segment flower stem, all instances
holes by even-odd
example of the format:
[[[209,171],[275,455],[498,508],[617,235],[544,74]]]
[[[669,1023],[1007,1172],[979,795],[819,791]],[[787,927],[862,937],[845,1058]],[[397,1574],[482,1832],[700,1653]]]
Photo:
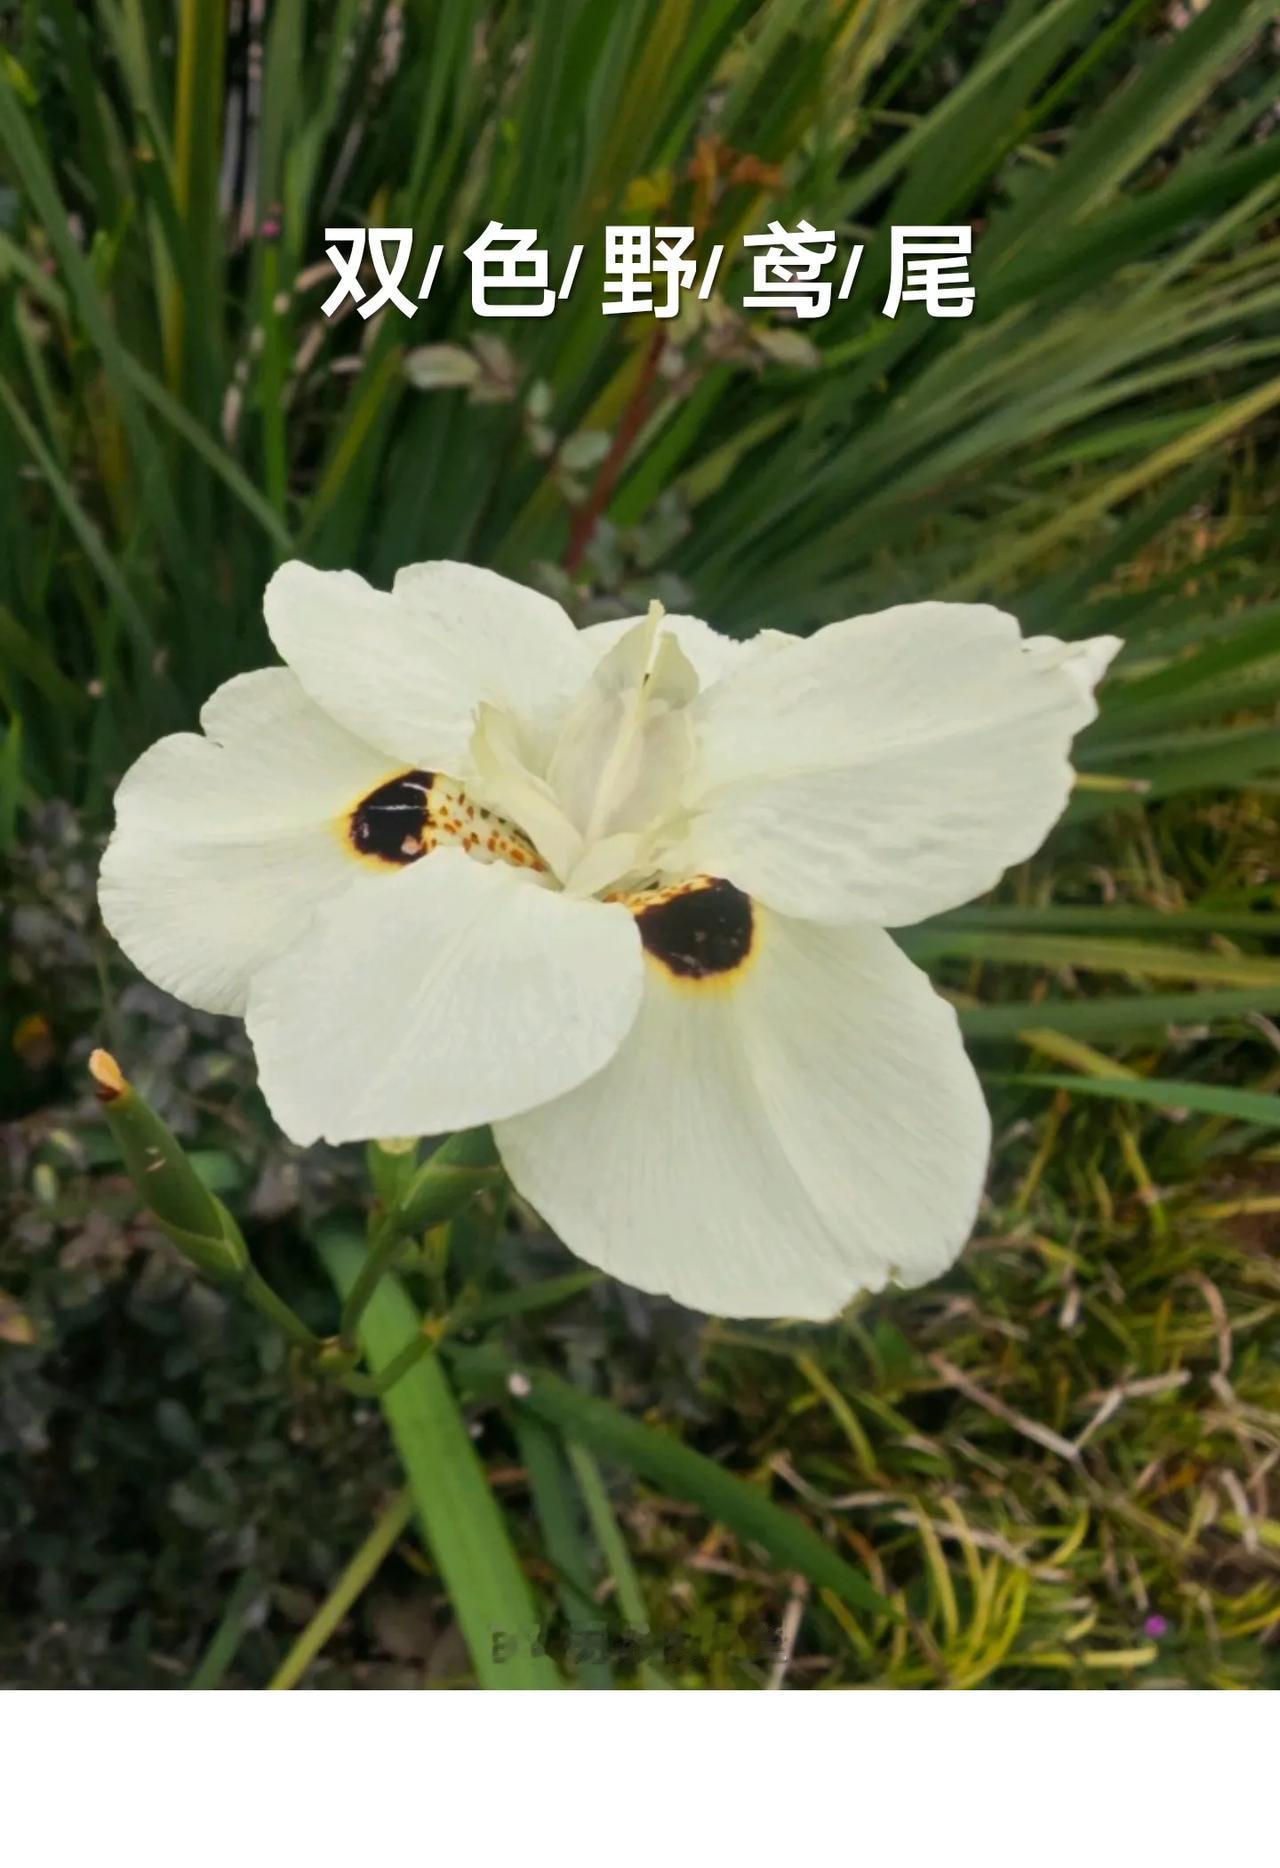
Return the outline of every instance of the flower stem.
[[[358,1275],[342,1308],[339,1338],[344,1347],[354,1348],[357,1342],[359,1323],[370,1298],[383,1275],[390,1269],[404,1244],[406,1236],[395,1213],[386,1217],[374,1231]]]
[[[237,1281],[238,1288],[251,1304],[282,1331],[291,1342],[310,1353],[318,1353],[324,1346],[322,1342],[266,1282],[253,1267],[249,1265]]]
[[[423,1324],[421,1333],[404,1348],[376,1375],[352,1373],[345,1378],[345,1384],[350,1391],[363,1398],[381,1399],[428,1354],[437,1348],[445,1327],[445,1320],[441,1319],[434,1327],[429,1320]]]

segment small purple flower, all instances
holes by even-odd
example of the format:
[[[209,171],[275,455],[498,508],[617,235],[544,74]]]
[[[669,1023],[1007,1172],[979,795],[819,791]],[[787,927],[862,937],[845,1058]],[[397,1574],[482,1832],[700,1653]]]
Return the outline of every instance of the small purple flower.
[[[1160,1614],[1156,1613],[1148,1616],[1143,1623],[1143,1628],[1146,1635],[1153,1639],[1160,1639],[1170,1631],[1170,1624],[1167,1618]]]

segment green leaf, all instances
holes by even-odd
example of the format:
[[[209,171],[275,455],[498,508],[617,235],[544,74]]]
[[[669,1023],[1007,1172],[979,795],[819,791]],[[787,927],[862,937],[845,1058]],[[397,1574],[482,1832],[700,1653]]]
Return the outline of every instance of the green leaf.
[[[200,1661],[187,1684],[188,1690],[213,1690],[219,1687],[234,1659],[247,1628],[249,1614],[264,1592],[264,1580],[252,1566],[241,1571],[229,1597],[221,1619]]]
[[[104,586],[133,630],[138,641],[145,649],[154,651],[154,640],[150,626],[109,551],[97,527],[86,512],[76,492],[15,395],[4,380],[0,378],[0,402],[43,476],[86,557],[100,577]]]
[[[607,1660],[595,1658],[591,1648],[605,1622],[604,1610],[594,1599],[596,1580],[590,1546],[581,1524],[581,1505],[570,1475],[560,1434],[526,1410],[516,1416],[513,1424],[521,1461],[527,1473],[533,1504],[548,1559],[556,1569],[559,1600],[568,1628],[583,1638],[583,1651],[575,1666],[580,1686],[590,1690],[609,1690],[614,1685],[612,1671]]]
[[[1280,962],[1247,955],[1237,956],[1158,943],[1033,933],[1008,933],[942,925],[901,938],[904,947],[918,963],[946,955],[978,959],[998,964],[1123,973],[1139,978],[1167,978],[1267,987],[1280,991]]]
[[[1167,1111],[1185,1110],[1280,1128],[1280,1096],[1179,1079],[1133,1078],[1109,1080],[1052,1073],[1030,1073],[1004,1076],[998,1080],[1014,1085],[1067,1091],[1092,1096],[1154,1105]]]
[[[709,1517],[765,1549],[781,1568],[806,1575],[819,1589],[829,1589],[851,1608],[891,1615],[895,1611],[836,1549],[793,1511],[773,1503],[759,1486],[743,1480],[669,1434],[635,1420],[603,1400],[591,1397],[550,1373],[524,1368],[488,1350],[447,1349],[449,1356],[479,1393],[498,1396],[516,1413],[527,1410],[600,1456],[624,1465],[660,1487],[696,1503]]]
[[[1254,988],[1213,992],[1065,1000],[1026,1001],[958,1008],[961,1029],[967,1038],[978,1040],[1010,1039],[1027,1029],[1044,1028],[1083,1037],[1105,1037],[1122,1033],[1150,1033],[1167,1035],[1171,1027],[1194,1027],[1229,1020],[1240,1020],[1255,1012],[1280,1013],[1280,990]]]
[[[568,1459],[614,1586],[617,1604],[625,1626],[630,1633],[643,1637],[649,1633],[649,1618],[644,1599],[626,1542],[611,1505],[604,1479],[592,1454],[581,1444],[570,1442],[566,1448]],[[652,1662],[641,1660],[639,1672],[642,1685],[652,1688],[665,1687],[668,1683]]]
[[[527,1651],[540,1617],[444,1367],[436,1355],[426,1356],[388,1392],[381,1402],[399,1452],[423,1534],[438,1566],[482,1687],[545,1690],[564,1684],[551,1659]],[[361,1319],[360,1338],[373,1374],[380,1373],[418,1334],[422,1321],[399,1281],[386,1275],[374,1291]],[[316,1248],[343,1297],[354,1287],[367,1248],[360,1235],[334,1226],[317,1235]],[[495,1657],[495,1636],[515,1637],[515,1651],[505,1660]]]
[[[1228,935],[1246,934],[1261,940],[1280,940],[1280,913],[1270,912],[1272,903],[1255,911],[1197,906],[1191,909],[1167,910],[1099,902],[1095,905],[1069,904],[968,906],[951,911],[946,919],[966,928],[983,928],[998,932],[1156,934],[1174,937],[1215,932]],[[936,924],[923,924],[898,936],[905,945],[935,931]],[[1280,900],[1273,890],[1273,900]]]

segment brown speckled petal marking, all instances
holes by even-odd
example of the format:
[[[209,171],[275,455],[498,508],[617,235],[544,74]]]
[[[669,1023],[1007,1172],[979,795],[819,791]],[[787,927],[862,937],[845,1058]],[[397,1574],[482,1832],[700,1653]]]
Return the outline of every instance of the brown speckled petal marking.
[[[352,852],[375,863],[396,867],[411,863],[442,846],[453,844],[481,862],[503,861],[541,873],[546,867],[529,840],[512,824],[470,801],[460,783],[444,775],[415,768],[395,776],[361,798],[341,822],[344,839]]]

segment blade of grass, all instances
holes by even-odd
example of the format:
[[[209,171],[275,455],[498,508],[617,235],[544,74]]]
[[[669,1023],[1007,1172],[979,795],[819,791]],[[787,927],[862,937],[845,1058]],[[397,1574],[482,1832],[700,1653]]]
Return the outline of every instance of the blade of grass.
[[[945,955],[970,958],[1004,964],[1127,974],[1139,978],[1170,978],[1242,986],[1255,985],[1280,991],[1280,962],[1254,956],[1195,951],[1168,943],[1111,940],[1100,937],[1010,933],[952,927],[938,927],[902,938],[905,949],[920,963]]]
[[[176,284],[166,323],[170,345],[169,367],[170,387],[176,393],[186,383],[198,405],[209,411],[215,405],[219,370],[217,351],[221,320],[191,317],[202,307],[220,305],[223,239],[219,213],[219,177],[222,161],[223,70],[227,33],[225,0],[179,0],[174,143],[174,200],[182,229],[181,288]]]
[[[232,1591],[221,1619],[196,1669],[187,1683],[188,1690],[212,1690],[218,1688],[234,1659],[247,1627],[247,1616],[263,1590],[263,1579],[253,1568],[247,1568],[241,1572]]]
[[[326,1599],[298,1636],[268,1686],[269,1691],[289,1690],[293,1688],[350,1611],[394,1547],[413,1516],[415,1506],[410,1488],[404,1489],[384,1508],[367,1536],[332,1587]]]
[[[1159,480],[1163,475],[1198,458],[1280,403],[1280,376],[1242,396],[1194,430],[1070,504],[1033,532],[1000,544],[953,585],[938,594],[943,596],[996,587],[1012,572],[1059,543],[1074,536],[1108,510]]]
[[[53,496],[86,556],[132,630],[136,640],[144,650],[154,652],[154,642],[151,627],[125,581],[98,528],[84,510],[74,490],[8,384],[0,377],[0,401],[23,442],[45,479]]]
[[[134,395],[123,350],[90,263],[76,242],[46,158],[22,115],[21,107],[10,87],[0,83],[0,141],[8,147],[13,165],[37,212],[88,335],[115,390],[121,420],[127,432],[148,503],[174,577],[199,610],[199,594],[190,563],[190,550],[170,491],[167,470],[143,412]]]
[[[1003,1075],[997,1080],[1014,1085],[1067,1091],[1071,1093],[1153,1105],[1167,1111],[1182,1110],[1227,1117],[1252,1124],[1280,1128],[1280,1096],[1178,1079],[1130,1078],[1108,1080],[1051,1073]]]
[[[1094,906],[1068,904],[1035,906],[1009,904],[969,906],[955,910],[947,917],[968,928],[1043,933],[1167,934],[1173,937],[1203,933],[1253,936],[1261,940],[1280,940],[1280,913],[1198,907],[1190,909],[1166,910],[1101,903]],[[933,932],[931,924],[921,924],[918,933]]]
[[[614,1684],[609,1662],[595,1653],[595,1644],[604,1627],[603,1611],[595,1602],[592,1553],[580,1524],[580,1504],[573,1487],[560,1438],[556,1431],[529,1413],[521,1413],[512,1422],[521,1460],[529,1479],[530,1490],[548,1558],[556,1569],[561,1607],[570,1632],[581,1639],[581,1650],[575,1654],[576,1675],[583,1689],[608,1691]]]
[[[0,663],[23,676],[53,704],[74,715],[83,713],[88,704],[88,694],[64,675],[39,639],[23,627],[4,604],[0,602]]]
[[[1020,1001],[958,1008],[961,1029],[967,1038],[975,1040],[1013,1039],[1030,1030],[1044,1028],[1082,1037],[1106,1037],[1119,1034],[1158,1033],[1166,1035],[1171,1027],[1197,1027],[1226,1020],[1240,1020],[1255,1012],[1280,1013],[1280,990],[1244,989],[1213,992],[1069,1000]]]
[[[566,1452],[593,1529],[615,1587],[616,1600],[624,1624],[629,1633],[642,1639],[650,1633],[649,1615],[625,1539],[617,1522],[599,1467],[590,1452],[578,1442],[567,1441]],[[642,1685],[649,1688],[664,1688],[669,1684],[659,1670],[646,1660],[642,1660],[638,1672]]]

